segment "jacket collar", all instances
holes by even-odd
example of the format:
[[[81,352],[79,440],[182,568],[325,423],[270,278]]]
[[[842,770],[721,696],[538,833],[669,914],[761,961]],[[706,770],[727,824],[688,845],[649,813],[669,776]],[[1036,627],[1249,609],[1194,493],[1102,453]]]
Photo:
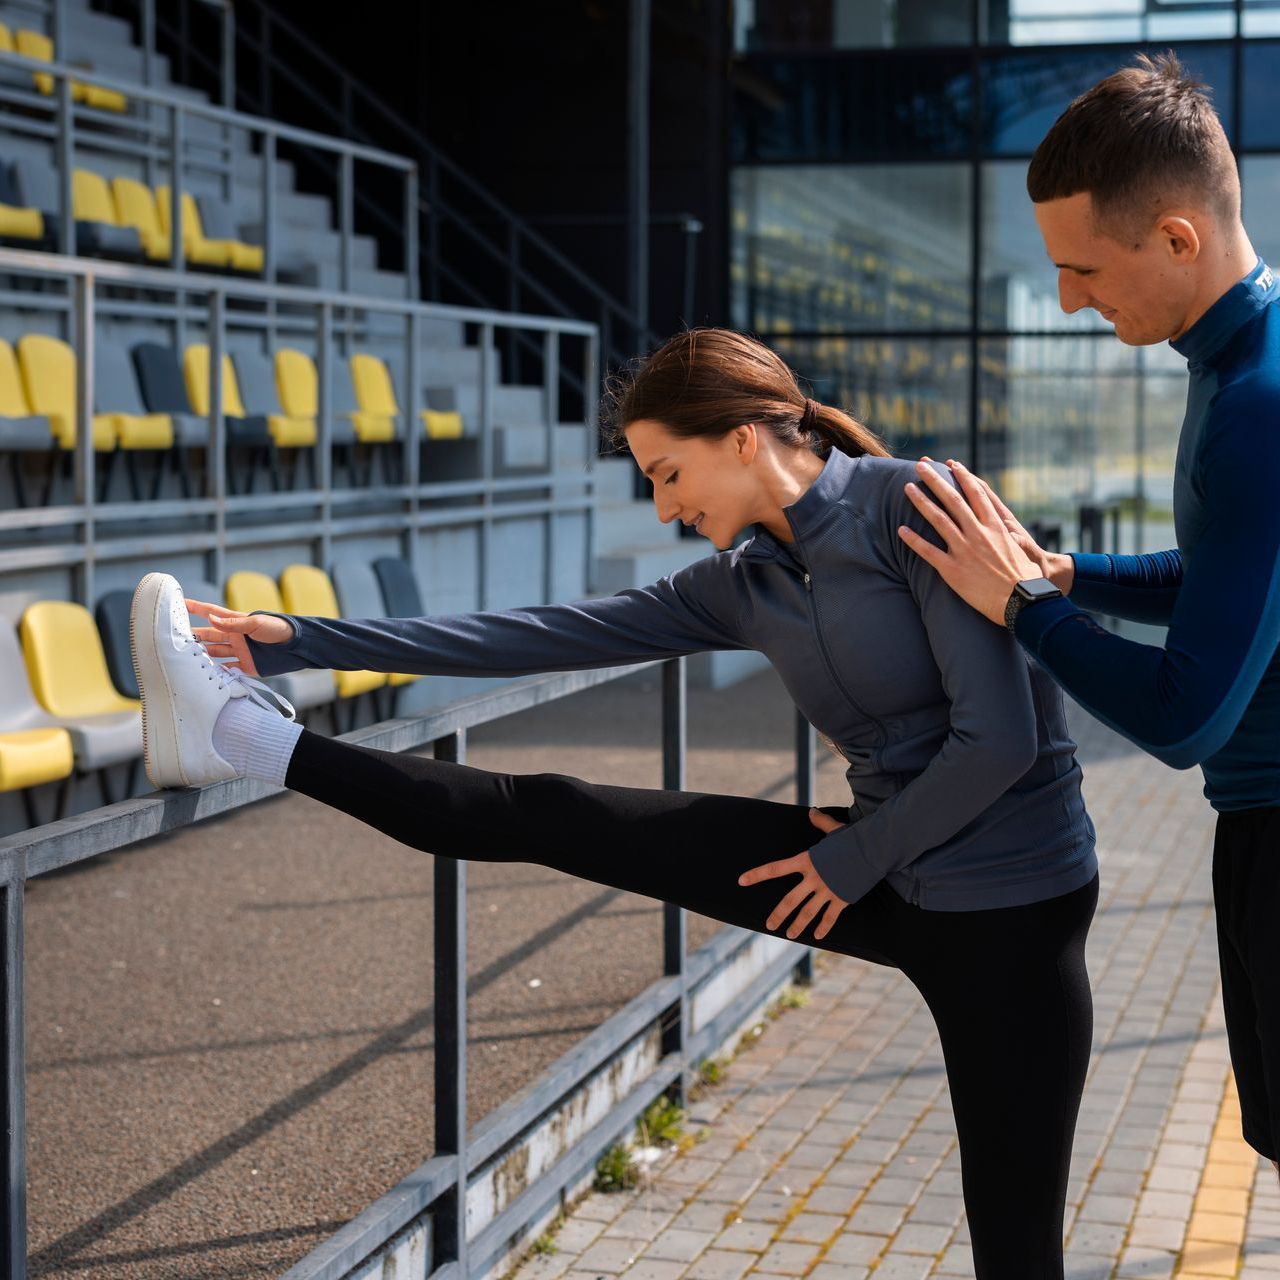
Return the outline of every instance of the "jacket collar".
[[[832,446],[821,471],[808,488],[794,502],[783,508],[797,537],[802,539],[817,529],[829,515],[834,503],[844,496],[858,460]],[[756,524],[754,536],[742,545],[741,555],[752,560],[772,559],[780,553],[791,554],[789,547],[783,544],[764,526]]]
[[[1240,328],[1262,311],[1266,305],[1280,296],[1280,288],[1271,269],[1260,258],[1253,270],[1225,293],[1179,338],[1169,344],[1193,365],[1208,362],[1221,350]]]

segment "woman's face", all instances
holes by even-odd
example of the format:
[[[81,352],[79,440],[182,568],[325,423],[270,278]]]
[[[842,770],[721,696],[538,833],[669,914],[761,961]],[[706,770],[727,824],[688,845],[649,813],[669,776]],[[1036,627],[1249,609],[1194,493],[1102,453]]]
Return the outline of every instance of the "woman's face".
[[[737,428],[719,439],[677,437],[655,420],[637,420],[624,430],[635,462],[654,485],[653,494],[659,520],[665,524],[676,518],[691,526],[722,550],[730,548],[737,533],[758,519],[754,513],[760,500],[750,463],[756,452],[756,432],[750,427]]]

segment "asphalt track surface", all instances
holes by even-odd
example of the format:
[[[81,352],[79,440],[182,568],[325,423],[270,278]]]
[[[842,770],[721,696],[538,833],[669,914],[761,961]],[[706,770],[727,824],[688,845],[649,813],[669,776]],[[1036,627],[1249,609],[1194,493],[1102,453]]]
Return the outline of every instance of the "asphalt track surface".
[[[27,997],[31,1275],[89,1280],[277,1276],[432,1154],[432,859],[304,796],[288,795],[32,882],[27,892]],[[480,1119],[661,974],[661,910],[656,902],[526,864],[469,864],[469,1119]],[[513,772],[558,771],[602,782],[660,786],[660,698],[656,672],[640,674],[471,732],[468,763]],[[771,670],[721,692],[690,692],[688,789],[793,799],[793,709]],[[820,748],[818,803],[848,803],[842,763]],[[698,947],[721,926],[690,916],[689,946]]]

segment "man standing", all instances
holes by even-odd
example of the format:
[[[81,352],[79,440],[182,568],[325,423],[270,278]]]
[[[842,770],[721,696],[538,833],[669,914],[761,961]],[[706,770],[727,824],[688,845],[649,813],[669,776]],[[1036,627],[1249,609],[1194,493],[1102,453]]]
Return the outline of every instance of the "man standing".
[[[967,602],[1015,636],[1074,698],[1099,719],[1175,769],[1202,766],[1207,797],[1217,812],[1213,874],[1223,992],[1231,1058],[1242,1102],[1244,1140],[1274,1163],[1280,1156],[1280,637],[1280,500],[1280,291],[1270,269],[1257,258],[1241,222],[1239,178],[1227,138],[1205,94],[1171,55],[1140,59],[1087,91],[1060,116],[1032,158],[1027,184],[1048,254],[1058,268],[1060,301],[1066,313],[1093,306],[1130,346],[1167,341],[1189,361],[1190,387],[1175,468],[1174,513],[1178,549],[1143,555],[1055,555],[1039,548],[991,488],[958,463],[950,463],[959,491],[925,461],[908,493],[946,545],[944,550],[904,528],[899,533]],[[1169,626],[1163,649],[1123,639],[1100,627],[1084,609]]]

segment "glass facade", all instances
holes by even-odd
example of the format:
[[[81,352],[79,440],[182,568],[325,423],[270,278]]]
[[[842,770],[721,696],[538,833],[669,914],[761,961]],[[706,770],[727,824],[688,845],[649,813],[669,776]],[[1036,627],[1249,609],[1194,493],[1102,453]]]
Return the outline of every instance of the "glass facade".
[[[978,13],[966,0],[889,0],[873,5],[833,0],[757,0],[735,9],[739,52],[733,76],[730,297],[732,322],[771,343],[815,389],[867,422],[903,456],[958,456],[992,479],[1024,518],[1058,526],[1064,545],[1129,550],[1172,545],[1171,478],[1186,389],[1185,363],[1168,347],[1126,348],[1092,308],[1066,316],[1025,189],[1027,161],[1047,129],[1075,95],[1127,62],[1141,48],[1171,48],[1207,86],[1240,159],[1245,220],[1259,254],[1280,265],[1280,236],[1270,212],[1280,205],[1280,37],[1280,0],[983,0]]]

